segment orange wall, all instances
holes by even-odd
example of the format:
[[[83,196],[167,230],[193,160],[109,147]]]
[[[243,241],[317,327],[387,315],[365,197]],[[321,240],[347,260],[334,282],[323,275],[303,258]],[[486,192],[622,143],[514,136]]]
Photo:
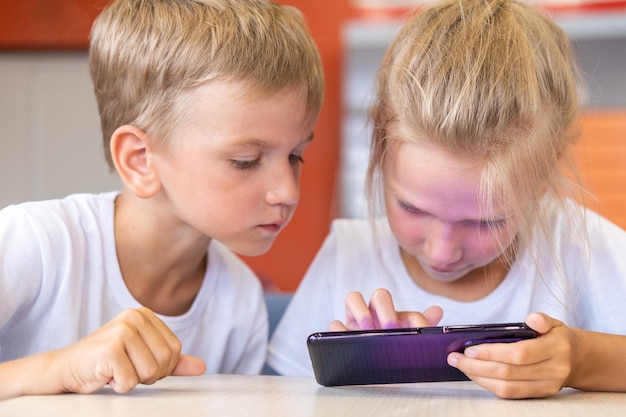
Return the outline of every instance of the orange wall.
[[[593,195],[584,201],[587,206],[601,214],[621,227],[626,229],[626,109],[588,111],[582,115],[580,120],[581,140],[574,148],[573,154],[584,186]]]
[[[24,50],[40,49],[83,49],[87,47],[88,41],[88,35],[93,21],[108,0],[5,0],[2,4],[0,14],[0,49]]]

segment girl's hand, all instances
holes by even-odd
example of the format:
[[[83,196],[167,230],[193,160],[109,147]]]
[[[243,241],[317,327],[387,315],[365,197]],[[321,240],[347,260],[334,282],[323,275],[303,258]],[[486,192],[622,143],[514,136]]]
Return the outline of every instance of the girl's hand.
[[[181,343],[172,332],[153,312],[146,308],[125,310],[101,328],[72,345],[58,351],[60,363],[65,365],[62,369],[62,378],[63,390],[80,393],[90,393],[108,384],[118,393],[124,393],[131,390],[138,384],[151,384],[169,375],[199,375],[205,373],[206,365],[199,359],[191,356],[181,355]]]
[[[434,326],[441,320],[443,313],[440,307],[436,306],[432,306],[422,313],[416,312],[399,312],[395,310],[391,295],[387,289],[378,289],[372,294],[369,306],[365,301],[361,293],[357,292],[351,292],[346,299],[346,324],[339,321],[333,321],[330,325],[330,331],[384,329],[410,327],[421,327]]]
[[[464,354],[452,352],[448,357],[448,363],[462,371],[473,381],[502,398],[540,398],[554,395],[564,387],[572,369],[572,330],[559,321],[541,313],[532,313],[527,318],[525,323],[539,334],[539,338],[512,343],[484,344],[471,347],[465,350]]]

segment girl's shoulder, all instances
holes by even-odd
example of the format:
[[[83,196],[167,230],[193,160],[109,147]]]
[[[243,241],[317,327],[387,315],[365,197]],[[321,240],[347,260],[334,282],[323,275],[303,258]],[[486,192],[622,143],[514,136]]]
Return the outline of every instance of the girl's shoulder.
[[[343,218],[334,220],[331,227],[330,236],[341,242],[352,243],[358,246],[369,245],[375,242],[380,242],[384,244],[391,244],[395,242],[386,218],[366,219],[347,219]]]

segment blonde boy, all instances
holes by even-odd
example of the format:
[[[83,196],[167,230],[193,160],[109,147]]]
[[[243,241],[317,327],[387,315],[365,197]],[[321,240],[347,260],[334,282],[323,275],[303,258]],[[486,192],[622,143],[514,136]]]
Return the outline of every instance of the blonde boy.
[[[25,394],[91,392],[108,383],[116,392],[127,392],[139,383],[149,384],[168,375],[195,375],[203,373],[259,373],[265,358],[267,319],[261,288],[253,273],[232,252],[253,256],[265,252],[292,216],[299,197],[299,174],[302,155],[313,136],[313,127],[321,106],[324,84],[319,55],[299,14],[294,9],[260,0],[115,0],[96,20],[91,34],[90,65],[99,108],[107,160],[123,181],[122,192],[76,195],[60,200],[26,203],[4,209],[0,213],[0,399]]]

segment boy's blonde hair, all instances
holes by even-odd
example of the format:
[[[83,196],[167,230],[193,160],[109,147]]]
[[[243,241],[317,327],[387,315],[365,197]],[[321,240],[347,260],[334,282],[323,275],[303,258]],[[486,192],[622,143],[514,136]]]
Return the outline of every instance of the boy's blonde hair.
[[[90,68],[101,119],[102,131],[107,161],[113,169],[109,145],[110,137],[117,127],[127,124],[135,125],[153,137],[158,147],[164,147],[184,113],[190,91],[211,80],[242,81],[251,85],[251,94],[270,94],[280,89],[291,88],[301,92],[307,104],[307,110],[312,121],[318,116],[323,99],[324,81],[322,66],[318,51],[306,28],[302,16],[296,9],[262,0],[116,0],[101,13],[93,25],[90,40]]]
[[[536,225],[544,226],[539,201],[549,191],[561,202],[574,188],[567,174],[577,176],[568,153],[568,147],[578,139],[573,126],[579,109],[578,86],[578,70],[573,60],[568,37],[551,19],[533,5],[513,0],[451,0],[415,14],[406,24],[386,53],[377,77],[377,97],[372,113],[374,129],[367,183],[371,203],[385,162],[385,155],[391,148],[390,128],[404,135],[398,140],[431,143],[448,152],[473,158],[483,165],[481,189],[484,213],[489,214],[496,200],[511,209],[520,226],[518,241],[528,241]]]

